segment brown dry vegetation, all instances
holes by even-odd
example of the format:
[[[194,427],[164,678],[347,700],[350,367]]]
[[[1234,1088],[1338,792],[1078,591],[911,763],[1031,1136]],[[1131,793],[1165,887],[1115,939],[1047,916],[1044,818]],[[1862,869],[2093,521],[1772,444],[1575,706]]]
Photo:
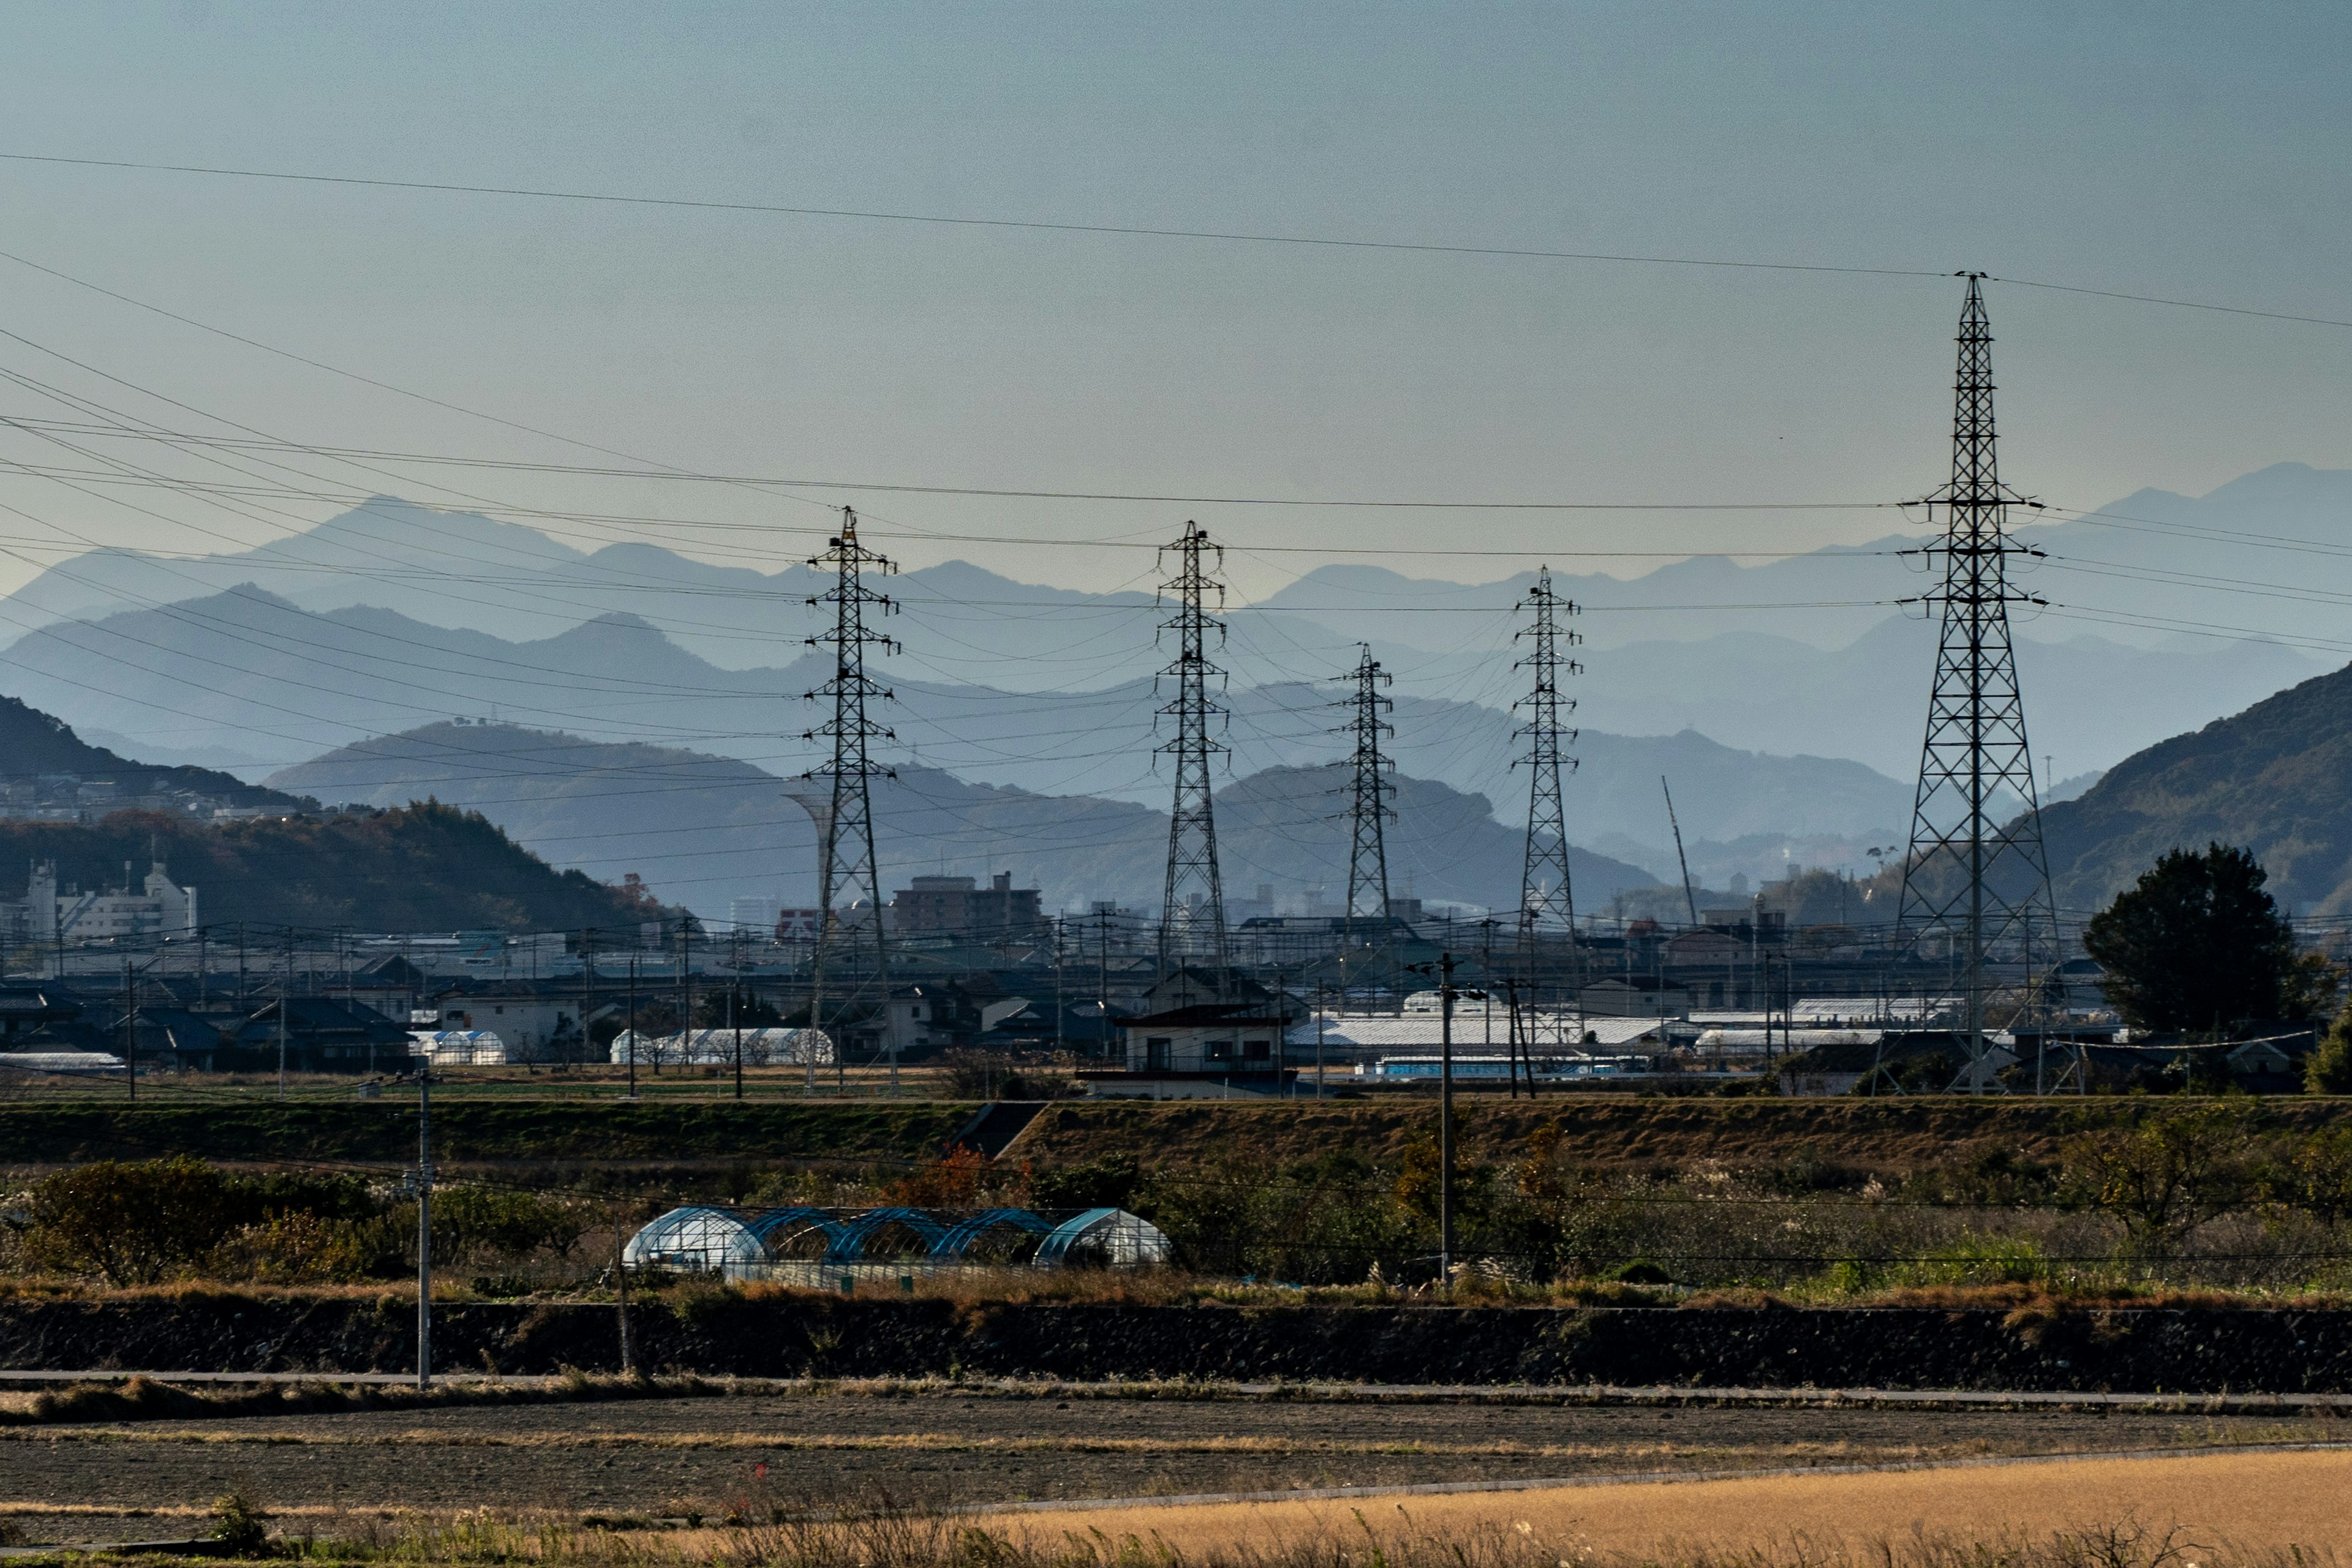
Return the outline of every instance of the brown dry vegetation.
[[[762,1508],[767,1498],[742,1497],[717,1518],[688,1506],[675,1515],[586,1518],[482,1510],[371,1511],[306,1504],[257,1521],[278,1531],[274,1552],[320,1563],[450,1564],[540,1563],[584,1568],[2322,1568],[2342,1561],[2338,1543],[2352,1538],[2352,1461],[2340,1452],[2070,1461],[2021,1466],[1550,1487],[1497,1493],[1368,1497],[1277,1503],[1137,1506],[953,1515],[870,1505]],[[252,1504],[238,1495],[213,1510],[226,1521],[252,1518]],[[190,1510],[165,1511],[180,1530],[195,1521]]]
[[[1805,1153],[1854,1169],[1895,1177],[1964,1163],[1980,1151],[2000,1150],[2028,1160],[2053,1160],[2063,1139],[2088,1124],[2137,1117],[2166,1103],[2143,1098],[2029,1099],[1940,1096],[1805,1100],[1548,1095],[1532,1100],[1475,1096],[1460,1100],[1458,1144],[1466,1162],[1518,1158],[1539,1128],[1560,1123],[1559,1158],[1580,1166],[1609,1171],[1677,1171],[1707,1162],[1731,1166],[1776,1166]],[[1399,1095],[1374,1100],[1276,1104],[1228,1102],[1060,1102],[1047,1107],[1004,1156],[1048,1167],[1125,1156],[1146,1167],[1220,1163],[1232,1158],[1287,1163],[1342,1147],[1376,1163],[1394,1163],[1434,1123],[1435,1105],[1428,1097]],[[2317,1098],[2260,1101],[2263,1121],[2294,1137],[2352,1124],[2352,1100]]]

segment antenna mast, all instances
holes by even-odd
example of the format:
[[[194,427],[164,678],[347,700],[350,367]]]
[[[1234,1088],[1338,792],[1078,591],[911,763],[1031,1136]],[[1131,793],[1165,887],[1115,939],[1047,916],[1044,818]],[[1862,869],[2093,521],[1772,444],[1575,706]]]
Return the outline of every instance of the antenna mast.
[[[1963,1074],[1972,1094],[1989,1087],[1985,969],[1991,950],[2012,944],[2021,952],[2030,987],[2035,941],[2046,941],[2055,965],[2056,922],[2009,619],[2010,605],[2042,603],[2008,583],[2007,560],[2039,553],[2008,539],[2007,507],[2028,502],[1998,478],[1989,322],[1979,274],[1969,273],[1958,338],[1952,478],[1927,504],[1946,510],[1946,534],[1925,552],[1944,557],[1943,584],[1924,601],[1940,605],[1941,633],[1897,920],[1897,944],[1939,931],[1960,945],[1969,1063]]]
[[[833,568],[837,579],[833,589],[807,600],[809,605],[831,604],[836,612],[834,629],[807,638],[810,646],[831,645],[837,658],[834,678],[804,696],[810,700],[831,699],[833,718],[803,738],[832,741],[832,757],[803,776],[827,788],[822,813],[811,812],[820,830],[818,930],[813,963],[812,1027],[823,1029],[822,1006],[828,964],[854,969],[870,959],[871,983],[887,1017],[887,942],[868,784],[873,777],[895,778],[895,770],[871,762],[868,742],[896,736],[866,715],[867,700],[894,697],[866,674],[866,653],[869,645],[887,653],[899,651],[892,638],[866,627],[866,612],[897,613],[895,601],[864,585],[865,572],[893,573],[896,565],[858,542],[855,510],[844,507],[841,531],[809,566]],[[862,890],[867,900],[872,931],[844,930],[834,907],[838,893],[855,899]],[[836,1071],[845,1065],[845,1052],[834,1032]],[[863,979],[852,983],[851,1000],[865,987]]]
[[[1213,628],[1222,638],[1225,624],[1206,613],[1205,599],[1213,591],[1222,608],[1224,587],[1203,574],[1202,552],[1213,552],[1222,565],[1222,548],[1212,544],[1197,522],[1188,521],[1180,540],[1161,549],[1179,554],[1178,574],[1161,584],[1160,594],[1176,597],[1178,612],[1160,630],[1176,632],[1180,647],[1175,661],[1160,673],[1177,680],[1176,697],[1158,712],[1177,719],[1177,736],[1157,748],[1177,759],[1160,942],[1160,966],[1164,974],[1189,961],[1204,961],[1222,974],[1227,962],[1228,946],[1213,820],[1211,757],[1229,749],[1209,735],[1211,715],[1223,716],[1224,709],[1209,696],[1208,679],[1223,673],[1205,657],[1206,634]]]

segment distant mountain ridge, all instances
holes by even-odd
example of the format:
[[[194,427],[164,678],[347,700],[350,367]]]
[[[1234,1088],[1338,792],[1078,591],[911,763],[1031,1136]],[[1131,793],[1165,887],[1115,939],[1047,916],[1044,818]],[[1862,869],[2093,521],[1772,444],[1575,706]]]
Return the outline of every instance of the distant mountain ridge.
[[[814,903],[815,833],[804,811],[783,798],[783,779],[740,760],[635,743],[612,744],[505,724],[438,724],[346,747],[273,775],[277,784],[330,798],[387,805],[426,795],[478,808],[538,853],[610,882],[634,870],[659,893],[717,921],[735,896],[779,897],[795,908]],[[1129,907],[1158,908],[1169,816],[1141,804],[971,784],[933,768],[904,767],[872,786],[885,897],[916,873],[942,872],[984,879],[1001,869],[1044,889],[1049,909],[1108,899]],[[1215,797],[1226,897],[1238,904],[1268,882],[1293,907],[1312,889],[1333,901],[1345,897],[1349,832],[1337,791],[1344,768],[1270,768],[1228,783]],[[1388,837],[1392,892],[1484,905],[1516,906],[1524,833],[1494,820],[1487,799],[1435,782],[1402,777]],[[1578,895],[1602,904],[1619,889],[1654,884],[1641,868],[1579,848],[1570,857]]]
[[[0,604],[26,634],[5,656],[20,664],[63,637],[105,673],[131,660],[142,709],[99,717],[103,698],[58,682],[24,694],[85,726],[140,736],[185,762],[224,762],[226,746],[274,766],[356,737],[487,709],[472,696],[433,691],[441,647],[542,647],[598,618],[627,615],[709,667],[737,674],[796,657],[824,612],[806,602],[827,584],[799,563],[799,532],[778,539],[773,572],[697,560],[647,542],[625,542],[585,552],[519,524],[381,498],[263,548],[186,561],[103,550],[62,562]],[[2032,730],[2067,774],[2095,770],[2201,719],[2229,712],[2316,672],[2324,661],[2289,644],[2336,637],[2330,600],[2271,592],[2265,576],[2325,586],[2328,557],[2277,552],[2352,524],[2352,474],[2283,463],[2194,498],[2143,490],[2087,519],[2020,530],[2045,552],[2028,568],[2052,605],[2020,624],[2020,660]],[[1555,584],[1584,609],[1580,719],[1594,729],[1639,737],[1694,729],[1736,750],[1851,758],[1896,779],[1912,773],[1931,665],[1933,628],[1891,608],[1918,594],[1914,531],[1777,560],[1675,560],[1626,577],[1561,569]],[[1321,565],[1260,602],[1232,607],[1220,660],[1243,689],[1337,675],[1367,640],[1409,697],[1507,706],[1510,611],[1529,574],[1465,584],[1347,563]],[[904,574],[892,590],[907,607],[889,627],[907,646],[891,679],[1078,700],[1129,689],[1162,664],[1150,592],[1087,593],[1016,580],[952,560]],[[185,679],[140,645],[134,621],[96,636],[68,627],[242,595],[275,600],[275,613],[229,606],[227,631],[294,653],[311,637],[290,616],[401,629],[401,643],[378,638],[367,661],[417,675],[405,708],[331,735],[262,706],[230,725],[175,721]],[[582,721],[544,700],[545,684],[526,672],[518,687],[524,721],[579,730]],[[233,687],[257,650],[225,645],[207,656]],[[1071,777],[1052,787],[1105,792],[1101,779]],[[2256,629],[2252,637],[2197,636],[2214,625]],[[634,737],[666,743],[697,737],[655,730]],[[40,676],[70,675],[44,658]]]
[[[777,774],[800,773],[819,759],[804,694],[832,673],[827,660],[806,655],[780,668],[723,670],[709,665],[637,616],[605,615],[538,643],[515,644],[478,630],[440,631],[377,607],[310,613],[259,589],[243,588],[205,600],[43,629],[8,650],[8,682],[27,697],[116,731],[169,723],[180,737],[261,732],[301,759],[436,724],[489,715],[600,742],[656,744],[738,758]],[[1568,785],[1572,840],[1593,845],[1608,834],[1671,856],[1658,775],[1672,774],[1686,832],[1697,840],[1761,834],[1889,834],[1909,811],[1909,786],[1850,760],[1759,755],[1718,745],[1694,732],[1635,738],[1588,729],[1575,746],[1583,766]],[[1159,699],[1148,679],[1092,691],[1028,693],[931,679],[888,668],[897,700],[876,712],[897,734],[880,754],[898,766],[937,768],[979,784],[1162,805],[1169,786],[1153,772]],[[1504,823],[1524,819],[1526,778],[1511,769],[1516,722],[1508,711],[1467,700],[1405,693],[1397,698],[1393,757],[1402,771],[1496,801]],[[1232,775],[1329,762],[1343,750],[1331,731],[1338,687],[1292,681],[1227,691]]]

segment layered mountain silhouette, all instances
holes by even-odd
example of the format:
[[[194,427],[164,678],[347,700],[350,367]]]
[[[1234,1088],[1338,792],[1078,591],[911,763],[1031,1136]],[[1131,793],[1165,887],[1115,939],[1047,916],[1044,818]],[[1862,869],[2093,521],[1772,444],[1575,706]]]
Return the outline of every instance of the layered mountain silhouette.
[[[784,798],[782,778],[739,759],[638,743],[612,744],[512,725],[442,722],[345,747],[274,775],[273,784],[329,798],[389,805],[425,796],[476,808],[538,853],[609,882],[635,871],[660,895],[720,919],[735,896],[766,896],[800,907],[815,901],[815,835],[805,813]],[[905,767],[872,786],[886,896],[915,874],[1013,875],[1019,885],[1042,887],[1049,909],[1101,900],[1156,909],[1169,828],[1167,813],[1139,804],[971,784],[934,768]],[[1334,902],[1345,894],[1349,845],[1342,767],[1265,768],[1217,792],[1221,856],[1228,898],[1247,900],[1265,882],[1292,908],[1316,891]],[[1388,839],[1392,893],[1510,908],[1518,899],[1524,833],[1495,820],[1487,799],[1430,780],[1400,778]],[[1570,858],[1577,896],[1597,908],[1621,889],[1653,885],[1646,871],[1580,848]]]
[[[630,615],[722,671],[772,667],[796,656],[824,614],[807,601],[827,583],[794,559],[823,534],[782,531],[772,572],[710,563],[643,542],[582,552],[522,525],[382,498],[262,549],[190,560],[105,550],[61,563],[0,603],[11,624],[36,630],[181,605],[251,588],[310,616],[392,611],[391,627],[425,626],[425,640],[378,654],[429,669],[441,639],[541,646],[598,616]],[[2067,774],[2094,771],[2189,723],[2229,712],[2318,670],[2322,662],[2290,645],[2336,637],[2332,598],[2276,592],[2325,564],[2296,542],[2323,541],[2352,519],[2352,474],[2282,464],[2196,499],[2145,489],[2090,517],[2020,531],[2045,553],[2024,569],[2049,604],[2021,622],[2020,660],[2035,731]],[[1932,628],[1894,606],[1920,594],[1916,531],[1750,564],[1714,557],[1678,561],[1622,577],[1560,565],[1557,586],[1580,606],[1585,673],[1571,683],[1584,723],[1616,733],[1655,736],[1691,727],[1738,750],[1851,758],[1899,779],[1913,769],[1932,659]],[[1363,640],[1412,695],[1502,708],[1517,691],[1509,637],[1528,573],[1479,584],[1414,578],[1365,564],[1328,564],[1255,604],[1232,609],[1219,659],[1242,689],[1318,679],[1350,667]],[[1018,581],[953,560],[905,574],[893,585],[906,610],[888,627],[907,647],[891,678],[1039,695],[1101,692],[1133,683],[1166,662],[1154,634],[1161,612],[1150,591],[1091,593]],[[121,683],[107,661],[148,659],[137,642],[114,637],[86,684],[138,699],[145,721],[95,726],[191,749],[233,743],[280,765],[316,748],[285,749],[256,714],[241,731],[157,727],[175,709],[167,669]],[[390,731],[452,712],[421,678],[415,705]],[[93,716],[47,690],[35,700],[90,729]],[[560,713],[529,712],[524,721],[577,728]],[[21,660],[41,645],[28,637],[7,654]]]
[[[539,642],[511,643],[480,631],[442,630],[375,607],[310,613],[259,588],[239,587],[202,600],[43,628],[9,650],[9,684],[30,699],[116,731],[257,737],[289,763],[348,746],[362,758],[373,738],[461,718],[496,718],[603,742],[651,744],[732,757],[782,776],[804,772],[820,755],[805,734],[820,716],[801,697],[832,672],[826,659],[806,656],[781,668],[724,670],[683,649],[639,616],[609,614]],[[1582,765],[1568,784],[1571,840],[1642,847],[1672,864],[1659,775],[1671,774],[1685,832],[1696,842],[1761,834],[1889,835],[1908,813],[1909,786],[1851,760],[1741,752],[1691,731],[1638,738],[1587,730],[1574,747]],[[1154,769],[1160,697],[1148,679],[1083,691],[1013,691],[887,671],[896,700],[874,710],[897,736],[879,754],[901,768],[935,768],[985,784],[1163,805],[1169,784]],[[1460,698],[1399,696],[1393,755],[1402,772],[1492,799],[1504,823],[1524,821],[1526,774],[1513,773],[1516,720],[1467,688]],[[1335,686],[1292,681],[1228,690],[1231,776],[1321,763],[1340,754]]]

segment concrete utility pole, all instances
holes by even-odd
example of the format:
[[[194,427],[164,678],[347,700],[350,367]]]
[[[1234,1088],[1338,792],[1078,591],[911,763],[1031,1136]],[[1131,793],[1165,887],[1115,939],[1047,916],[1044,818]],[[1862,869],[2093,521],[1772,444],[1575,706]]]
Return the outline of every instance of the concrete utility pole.
[[[583,990],[579,1023],[581,1044],[579,1049],[583,1065],[587,1061],[593,1040],[589,1031],[594,1005],[594,943],[597,931],[593,927],[583,929],[581,941]]]
[[[640,1045],[636,1030],[636,1000],[637,958],[634,952],[630,958],[627,999],[626,1059],[628,1098],[633,1100],[636,1098],[636,1061]]]
[[[278,1011],[277,1038],[278,1069],[278,1098],[282,1100],[287,1095],[289,1023],[293,987],[293,931],[290,926],[287,929],[284,960],[284,981]]]
[[[418,1285],[416,1386],[421,1390],[431,1387],[431,1196],[433,1172],[429,1113],[429,1058],[421,1062],[417,1073],[419,1094],[419,1163],[417,1173],[418,1226]]]
[[[123,965],[124,995],[123,1009],[123,1047],[129,1099],[136,1101],[135,1022],[135,996],[131,960],[126,957]]]
[[[1452,980],[1458,965],[1454,953],[1446,950],[1435,963],[1408,966],[1412,973],[1434,975],[1438,979],[1441,1006],[1440,1141],[1440,1279],[1443,1286],[1451,1289],[1454,1247],[1454,1124],[1452,1113],[1453,1088],[1453,1010],[1458,993]]]

